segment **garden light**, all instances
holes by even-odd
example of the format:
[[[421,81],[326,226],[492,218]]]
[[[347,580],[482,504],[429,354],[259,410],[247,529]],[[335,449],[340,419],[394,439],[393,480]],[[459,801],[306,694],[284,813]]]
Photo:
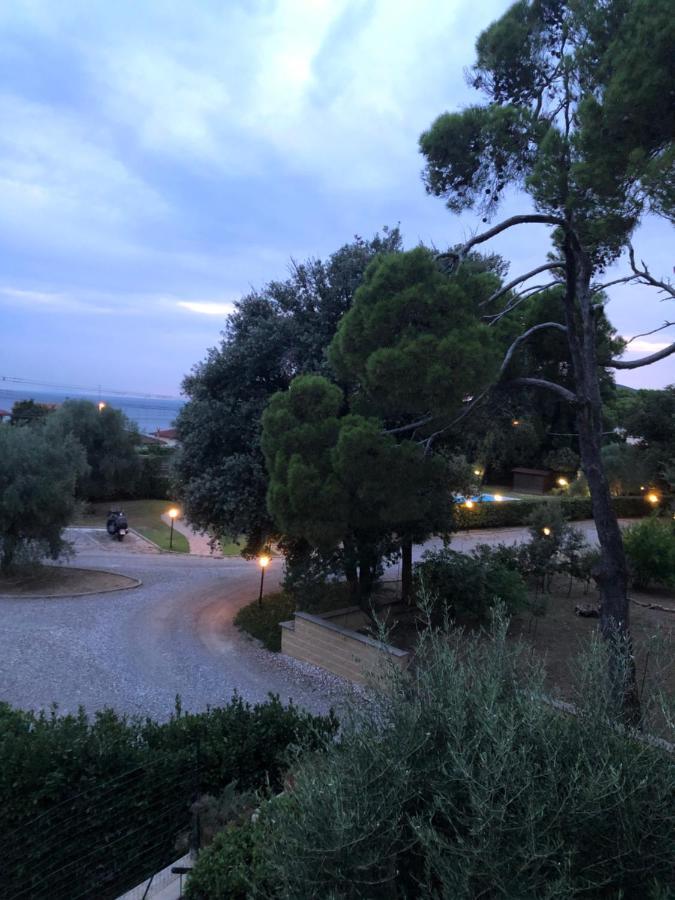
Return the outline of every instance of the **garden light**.
[[[101,412],[106,407],[106,403],[102,401],[101,401],[97,403],[98,409],[98,411]]]
[[[659,500],[659,496],[655,493],[651,492],[651,493],[647,494],[645,499],[650,503],[654,505],[658,504]]]
[[[179,515],[179,510],[174,507],[168,511],[168,515],[171,521],[170,530],[170,538],[169,549],[172,550],[172,545],[174,526],[174,521]]]
[[[479,476],[482,474],[480,469],[473,469],[474,475]]]
[[[504,498],[503,497],[501,494],[495,494],[494,496],[494,500],[497,502],[502,502]]]
[[[543,528],[542,531],[545,536],[550,536],[551,534],[551,529],[547,526]]]
[[[512,422],[512,426],[516,427],[520,425],[520,420],[518,419],[513,419]]]
[[[261,575],[259,596],[258,601],[258,605],[262,607],[262,600],[264,580],[265,568],[269,565],[270,561],[270,556],[266,554],[263,554],[258,557],[258,563],[261,569]]]
[[[467,501],[463,504],[466,508],[471,509],[475,506],[474,501],[470,500],[465,500]]]
[[[563,477],[560,477],[557,481],[558,485],[561,487],[567,487],[569,483],[567,479]]]

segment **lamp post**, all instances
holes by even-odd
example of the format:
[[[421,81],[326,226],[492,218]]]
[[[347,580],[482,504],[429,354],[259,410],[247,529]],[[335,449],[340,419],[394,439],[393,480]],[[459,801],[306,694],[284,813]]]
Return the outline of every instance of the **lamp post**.
[[[174,526],[174,520],[178,517],[179,513],[178,509],[174,507],[169,510],[168,513],[171,521],[170,530],[170,536],[169,549],[172,550],[172,545]]]
[[[260,587],[258,601],[258,605],[262,607],[262,600],[264,581],[265,568],[269,565],[270,561],[270,556],[266,554],[262,554],[258,559],[258,562],[261,568],[261,574]]]

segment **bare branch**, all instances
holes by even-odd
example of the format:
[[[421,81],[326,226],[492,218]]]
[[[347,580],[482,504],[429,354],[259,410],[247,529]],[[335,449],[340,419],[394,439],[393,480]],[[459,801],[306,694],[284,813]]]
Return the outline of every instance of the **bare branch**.
[[[635,335],[626,341],[626,347],[635,340],[641,337],[646,337],[661,331],[667,328],[675,325],[675,322],[666,321],[663,325],[652,330],[647,332]]]
[[[425,448],[425,455],[429,453],[434,439],[457,424],[469,414],[482,399],[486,396],[490,389],[488,388],[470,401],[460,414],[440,429],[428,436],[422,443]]]
[[[675,287],[669,282],[664,282],[657,279],[652,276],[643,260],[641,260],[642,266],[642,270],[638,267],[635,261],[635,257],[634,248],[629,243],[629,256],[631,267],[634,273],[634,277],[639,278],[643,283],[657,288],[661,291],[669,294],[671,298],[675,299]]]
[[[611,360],[601,364],[605,366],[616,369],[633,369],[652,364],[671,355],[675,354],[675,342],[667,347],[655,353],[641,359],[632,361],[616,360]]]
[[[498,380],[503,376],[515,352],[520,345],[533,334],[545,329],[553,328],[561,331],[567,333],[567,327],[557,322],[541,323],[532,327],[515,339],[509,348],[505,356],[499,371]]]
[[[575,394],[563,386],[553,382],[544,379],[529,377],[521,377],[506,382],[507,385],[518,386],[528,386],[540,388],[555,392],[564,399],[573,404],[577,403],[577,398]]]
[[[387,429],[382,433],[389,434],[395,434],[413,430],[426,424],[433,420],[434,416],[429,414],[424,417],[416,421],[409,424],[391,429]]]
[[[508,306],[497,314],[481,316],[482,320],[490,320],[489,325],[495,324],[526,300],[555,286],[566,284],[561,280],[554,280],[545,284],[533,286],[525,290]]]
[[[619,278],[603,284],[597,285],[592,288],[591,293],[593,295],[602,291],[611,286],[618,284],[622,284],[627,283],[636,279],[638,277],[635,275]]]
[[[474,246],[481,244],[509,228],[522,224],[545,224],[566,227],[563,219],[552,216],[540,214],[530,214],[528,215],[517,215],[505,220],[482,234],[476,235],[463,245],[459,250],[440,254],[435,258],[439,261],[446,260],[450,261],[450,270],[454,271]]]
[[[490,304],[504,295],[517,285],[527,280],[535,275],[547,270],[563,268],[565,264],[563,260],[556,260],[556,261],[544,264],[516,278],[496,291],[486,300],[479,304],[481,308]]]

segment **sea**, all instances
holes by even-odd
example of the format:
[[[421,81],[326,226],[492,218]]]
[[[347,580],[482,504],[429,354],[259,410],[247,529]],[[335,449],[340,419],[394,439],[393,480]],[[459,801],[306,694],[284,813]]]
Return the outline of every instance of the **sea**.
[[[158,430],[171,428],[178,413],[185,401],[178,398],[172,398],[159,395],[126,395],[120,392],[108,393],[104,390],[93,392],[51,389],[34,389],[29,386],[12,385],[0,380],[0,410],[10,411],[15,401],[31,399],[38,403],[60,404],[67,399],[85,399],[95,403],[104,402],[109,406],[120,410],[138,426],[140,432],[144,434],[152,434]]]

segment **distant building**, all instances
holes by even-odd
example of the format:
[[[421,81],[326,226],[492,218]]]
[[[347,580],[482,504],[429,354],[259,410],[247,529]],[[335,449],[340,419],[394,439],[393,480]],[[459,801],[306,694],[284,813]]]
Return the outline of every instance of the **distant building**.
[[[11,411],[5,410],[0,408],[0,422],[3,422],[5,419],[10,420],[12,415]]]
[[[176,447],[179,442],[177,433],[177,429],[173,428],[167,429],[157,429],[152,436],[157,439],[166,446],[172,447]]]

